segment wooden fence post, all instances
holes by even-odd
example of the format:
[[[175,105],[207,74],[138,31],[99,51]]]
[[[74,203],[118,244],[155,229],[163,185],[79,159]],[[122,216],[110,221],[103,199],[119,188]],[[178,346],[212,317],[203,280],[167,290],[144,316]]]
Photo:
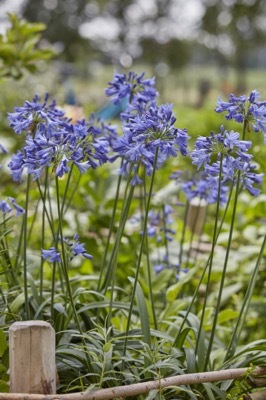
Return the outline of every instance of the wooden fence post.
[[[13,323],[10,328],[9,333],[9,338],[10,378],[10,393],[43,394],[56,394],[56,375],[55,352],[55,331],[49,323],[42,321],[23,321]]]

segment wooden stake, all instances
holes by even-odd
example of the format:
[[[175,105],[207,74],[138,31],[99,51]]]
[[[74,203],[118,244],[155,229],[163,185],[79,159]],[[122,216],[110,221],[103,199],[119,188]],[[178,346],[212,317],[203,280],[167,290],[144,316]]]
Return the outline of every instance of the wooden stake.
[[[11,325],[9,333],[9,342],[10,348],[9,352],[10,362],[10,393],[16,393],[43,394],[56,394],[56,375],[55,352],[55,334],[54,330],[49,323],[42,321],[23,321],[17,322]]]

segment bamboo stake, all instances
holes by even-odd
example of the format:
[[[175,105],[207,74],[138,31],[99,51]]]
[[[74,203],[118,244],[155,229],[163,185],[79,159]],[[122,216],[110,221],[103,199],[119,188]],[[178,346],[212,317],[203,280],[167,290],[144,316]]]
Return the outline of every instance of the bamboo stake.
[[[172,386],[189,385],[197,384],[201,383],[228,380],[241,379],[245,374],[249,372],[249,368],[240,368],[238,369],[233,369],[199,373],[180,375],[153,381],[138,383],[129,385],[91,391],[87,391],[79,393],[64,394],[60,395],[22,394],[8,394],[0,393],[0,400],[107,400],[117,398],[124,398],[143,394],[155,389],[164,388]],[[266,375],[266,367],[255,367],[257,368],[250,374],[257,377]]]

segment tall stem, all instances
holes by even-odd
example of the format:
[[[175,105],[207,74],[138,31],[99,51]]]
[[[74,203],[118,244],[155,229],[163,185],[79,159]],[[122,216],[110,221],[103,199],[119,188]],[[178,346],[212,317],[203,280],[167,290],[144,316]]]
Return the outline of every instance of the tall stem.
[[[221,154],[220,165],[219,173],[218,192],[218,196],[217,200],[215,217],[214,230],[212,238],[212,244],[210,256],[209,267],[207,282],[206,286],[206,290],[204,298],[204,304],[202,309],[202,313],[201,317],[199,330],[197,338],[196,348],[196,352],[197,352],[201,337],[202,329],[204,321],[205,314],[210,285],[212,270],[214,254],[214,251],[217,239],[218,219],[220,207],[221,184],[222,174],[222,167],[223,157]]]
[[[118,178],[116,191],[115,200],[110,223],[109,228],[107,240],[103,257],[101,264],[97,290],[98,291],[100,290],[101,284],[102,279],[108,252],[109,251],[111,235],[112,235],[114,226],[115,218],[119,197],[120,187],[121,185],[122,175],[119,175],[119,178]]]
[[[151,200],[153,187],[154,183],[156,168],[158,157],[158,148],[157,146],[154,161],[153,174],[152,172],[151,182],[149,190],[143,224],[143,233],[141,239],[139,254],[137,262],[136,270],[133,287],[131,298],[130,306],[128,316],[127,323],[126,332],[123,351],[123,356],[125,356],[126,352],[128,336],[131,320],[134,302],[140,268],[142,257],[143,250],[145,241],[145,237],[147,233],[148,213]],[[124,363],[123,361],[123,365],[124,367]]]
[[[77,313],[71,287],[69,278],[68,273],[68,266],[65,248],[63,233],[63,229],[62,224],[63,226],[62,213],[61,214],[62,208],[60,204],[59,187],[59,181],[56,175],[56,197],[57,201],[58,221],[58,231],[60,235],[60,241],[62,252],[62,262],[63,272],[65,280],[67,291],[71,306],[73,314],[82,342],[84,349],[86,349],[86,344],[85,340]],[[85,351],[87,361],[88,365],[90,371],[93,372],[93,368],[87,351]],[[92,377],[92,378],[94,382],[94,377]]]
[[[23,270],[24,286],[25,306],[26,316],[29,321],[30,317],[30,310],[28,292],[27,268],[27,244],[28,246],[27,239],[28,235],[27,228],[28,209],[29,203],[29,199],[30,179],[30,175],[28,174],[27,180],[26,191],[25,208],[24,206],[25,211],[24,215],[23,224],[24,231],[23,232],[24,237],[23,256]]]

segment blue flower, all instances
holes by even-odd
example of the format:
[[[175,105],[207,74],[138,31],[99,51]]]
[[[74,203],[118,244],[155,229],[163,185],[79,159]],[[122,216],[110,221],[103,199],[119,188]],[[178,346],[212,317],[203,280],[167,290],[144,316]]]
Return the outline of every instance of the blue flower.
[[[221,156],[225,157],[233,157],[243,161],[251,160],[252,156],[247,153],[251,146],[251,142],[249,141],[239,140],[239,133],[233,131],[229,132],[225,130],[222,125],[218,134],[211,133],[209,137],[200,137],[196,140],[195,145],[195,149],[190,154],[193,164],[198,166],[198,170],[202,165],[206,166],[208,164],[221,159]]]
[[[51,249],[46,250],[42,249],[42,255],[43,259],[45,259],[51,262],[61,262],[61,259],[59,251],[53,247],[49,248]]]
[[[177,129],[174,125],[176,120],[172,112],[172,105],[167,104],[159,106],[153,104],[146,112],[139,115],[132,115],[129,121],[123,125],[123,135],[117,139],[113,146],[113,150],[119,156],[121,156],[123,161],[119,173],[126,176],[133,171],[133,179],[131,182],[133,185],[141,181],[140,178],[135,176],[138,172],[138,166],[143,166],[148,176],[151,175],[154,168],[158,169],[166,159],[172,156],[176,156],[179,152],[184,156],[188,154],[187,148],[188,136],[186,130]],[[154,165],[155,159],[155,154],[158,154],[156,166]]]
[[[88,122],[84,120],[78,122],[74,125],[65,117],[63,112],[57,110],[55,101],[49,105],[45,102],[41,103],[39,98],[35,97],[32,103],[26,102],[22,108],[16,108],[15,113],[9,115],[10,122],[14,129],[17,129],[17,124],[21,123],[21,132],[26,129],[28,133],[23,149],[18,151],[11,159],[9,166],[13,179],[17,181],[21,181],[22,175],[24,169],[33,176],[33,180],[40,178],[44,169],[52,167],[52,171],[59,177],[62,177],[69,172],[71,163],[74,163],[82,174],[90,168],[96,168],[110,160],[108,156],[110,149],[109,143],[116,138],[114,129],[105,125],[98,120],[94,127],[93,122],[96,120],[91,117]],[[25,121],[27,127],[23,126]]]
[[[16,211],[16,215],[19,216],[25,213],[25,212],[24,208],[23,208],[17,204],[14,198],[13,197],[9,197],[9,200],[12,204]]]
[[[243,189],[247,189],[254,196],[259,194],[259,190],[252,185],[261,183],[263,175],[254,173],[255,166],[251,163],[252,155],[248,153],[251,146],[251,142],[239,139],[239,133],[233,131],[227,132],[222,126],[218,134],[211,133],[209,137],[199,137],[195,143],[195,149],[191,153],[192,163],[198,166],[198,171],[203,165],[206,176],[204,178],[208,183],[210,191],[207,190],[204,198],[209,202],[212,198],[216,202],[215,190],[217,194],[219,178],[221,181],[221,197],[220,201],[224,203],[227,188],[226,183],[235,184],[239,173]],[[193,193],[199,193],[199,183],[191,183],[191,185],[187,184],[183,188],[189,197],[193,196]],[[201,183],[201,189],[205,185]],[[208,192],[211,197],[206,196]]]
[[[79,235],[76,233],[73,238],[73,242],[69,239],[64,238],[64,241],[68,247],[68,252],[70,261],[76,256],[80,256],[80,255],[90,260],[93,258],[92,255],[91,255],[86,252],[85,245],[84,243],[80,243],[79,239]]]
[[[105,92],[107,96],[111,97],[114,104],[120,104],[122,99],[127,98],[130,103],[146,103],[151,101],[155,99],[158,94],[154,88],[155,78],[148,79],[144,79],[144,73],[138,76],[135,72],[129,72],[128,76],[124,74],[115,73],[114,76],[113,81],[109,83],[109,88],[106,89]]]
[[[219,97],[215,111],[219,113],[222,112],[227,112],[226,119],[230,120],[232,119],[239,123],[246,121],[248,133],[251,125],[255,132],[261,131],[264,135],[264,141],[266,144],[266,101],[259,102],[258,100],[260,96],[259,91],[253,90],[248,97],[242,96],[236,97],[235,95],[231,94],[228,102],[223,102]]]
[[[8,202],[0,200],[0,209],[4,215],[11,212],[12,210],[12,209],[8,203]]]
[[[198,198],[202,200],[205,200],[208,204],[212,204],[217,202],[218,198],[218,185],[219,181],[216,177],[209,175],[204,171],[204,172],[196,174],[190,179],[185,181],[182,185],[182,189],[187,197],[188,201],[190,201],[194,198]],[[220,203],[223,204],[227,202],[227,197],[228,187],[223,184],[220,189]]]
[[[174,236],[176,232],[170,227],[173,222],[171,216],[174,212],[173,208],[169,204],[165,204],[159,209],[151,209],[148,214],[147,235],[152,238],[155,237],[158,243],[162,243],[163,237],[168,241],[172,241]]]
[[[45,97],[44,102],[41,102],[41,98],[36,94],[32,102],[26,101],[22,107],[16,107],[14,112],[8,114],[8,118],[11,126],[14,130],[16,134],[20,134],[24,132],[33,134],[37,124],[43,124],[48,127],[48,131],[53,130],[58,126],[58,120],[61,120],[64,116],[64,112],[56,108],[56,104],[54,100],[51,104],[47,104],[49,96],[48,93]]]

